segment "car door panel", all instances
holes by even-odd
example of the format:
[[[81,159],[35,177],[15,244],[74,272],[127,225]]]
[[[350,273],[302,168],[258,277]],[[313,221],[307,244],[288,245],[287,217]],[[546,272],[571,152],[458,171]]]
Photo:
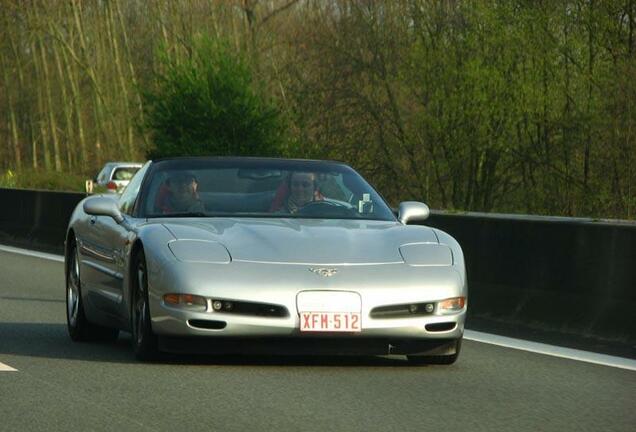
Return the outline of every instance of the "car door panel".
[[[93,233],[89,237],[91,241],[84,245],[84,253],[90,256],[86,266],[91,268],[94,284],[88,293],[88,300],[94,307],[108,313],[120,315],[123,295],[123,249],[126,243],[127,231],[108,216],[98,216],[90,229]]]
[[[83,288],[82,293],[89,316],[94,316],[96,321],[107,316],[116,317],[123,327],[127,326],[127,317],[126,302],[124,298],[124,287],[127,256],[130,250],[131,238],[134,238],[134,230],[129,223],[118,224],[111,216],[86,216],[82,221],[78,238],[78,245],[80,253]],[[118,204],[127,221],[134,223],[129,211],[135,202],[139,187],[149,162],[135,176],[122,196],[118,198]]]

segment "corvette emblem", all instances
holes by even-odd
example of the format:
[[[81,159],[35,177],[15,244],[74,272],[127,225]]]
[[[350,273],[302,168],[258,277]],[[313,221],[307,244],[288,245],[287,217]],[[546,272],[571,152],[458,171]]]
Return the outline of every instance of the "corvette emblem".
[[[338,272],[338,270],[334,268],[309,268],[310,271],[316,274],[326,277],[330,277],[334,275]]]

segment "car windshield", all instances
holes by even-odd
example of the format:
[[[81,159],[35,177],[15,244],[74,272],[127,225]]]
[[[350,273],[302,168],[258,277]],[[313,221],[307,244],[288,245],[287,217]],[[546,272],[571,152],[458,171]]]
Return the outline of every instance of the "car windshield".
[[[115,170],[112,176],[112,180],[123,181],[129,181],[140,168],[141,167],[120,167]]]
[[[140,217],[260,217],[395,220],[392,211],[381,197],[363,178],[347,165],[331,162],[266,159],[226,159],[187,158],[163,160],[153,163],[142,188],[138,210]]]

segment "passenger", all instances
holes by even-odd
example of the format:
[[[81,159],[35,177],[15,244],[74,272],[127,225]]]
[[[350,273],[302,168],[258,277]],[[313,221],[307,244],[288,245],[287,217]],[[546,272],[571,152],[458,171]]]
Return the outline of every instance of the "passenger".
[[[205,208],[198,194],[198,182],[195,175],[179,173],[168,179],[161,189],[156,204],[157,209],[164,214],[188,212],[205,212]]]

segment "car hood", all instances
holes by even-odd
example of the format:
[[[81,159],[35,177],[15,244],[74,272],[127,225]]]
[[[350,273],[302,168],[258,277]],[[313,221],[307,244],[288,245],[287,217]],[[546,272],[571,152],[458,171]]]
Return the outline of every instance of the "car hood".
[[[403,263],[403,259],[399,249],[401,245],[412,243],[438,243],[438,239],[432,229],[422,226],[407,226],[391,221],[369,221],[347,220],[225,218],[172,220],[162,222],[177,240],[203,240],[219,242],[227,248],[233,261],[269,263],[331,265],[374,264]]]

